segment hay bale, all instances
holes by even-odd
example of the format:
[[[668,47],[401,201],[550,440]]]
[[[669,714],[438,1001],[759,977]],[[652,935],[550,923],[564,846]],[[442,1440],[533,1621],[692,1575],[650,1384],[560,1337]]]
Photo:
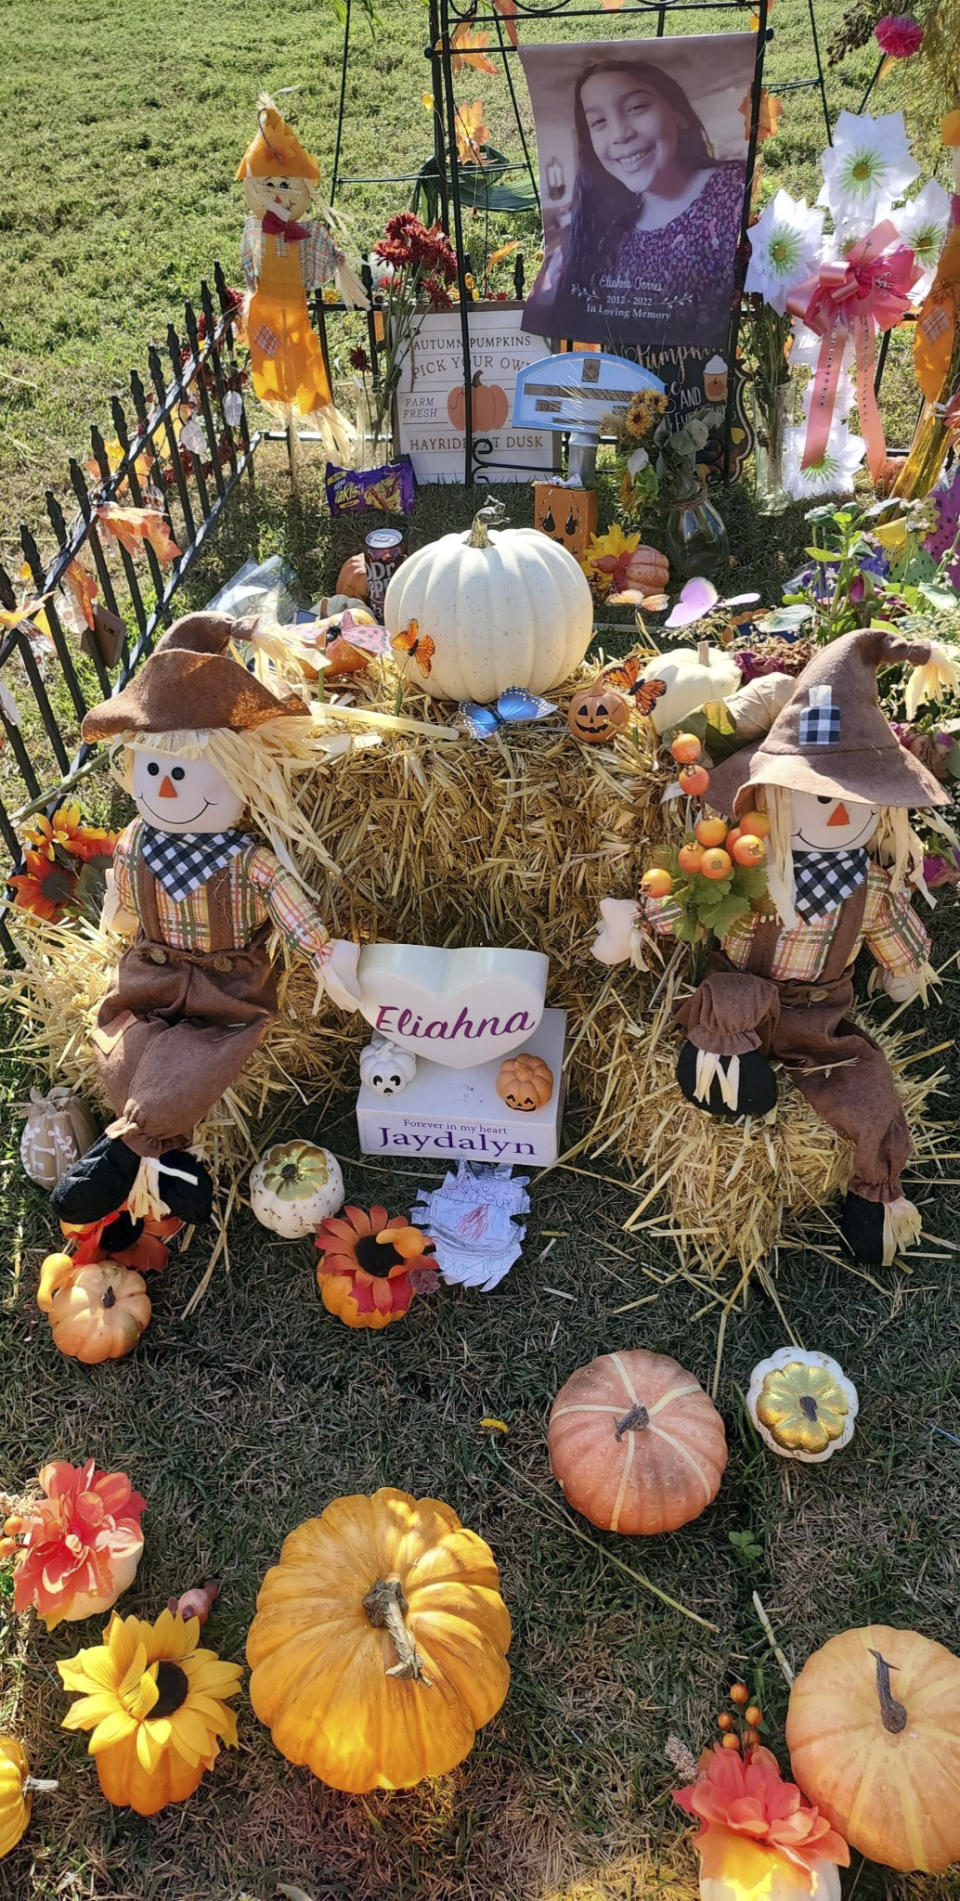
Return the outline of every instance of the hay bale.
[[[775,1246],[784,1221],[831,1202],[850,1179],[850,1146],[824,1125],[786,1081],[775,1123],[763,1126],[716,1124],[683,1100],[674,1082],[677,1039],[669,1020],[689,963],[679,948],[653,973],[605,972],[589,955],[601,897],[634,895],[651,849],[681,822],[676,807],[660,804],[669,774],[648,721],[640,718],[609,748],[581,747],[553,722],[503,729],[489,741],[431,736],[450,714],[409,684],[398,707],[395,678],[372,668],[369,678],[352,676],[349,702],[371,714],[402,715],[422,723],[421,732],[383,731],[374,745],[369,735],[300,783],[300,801],[320,848],[300,864],[332,935],[457,946],[488,943],[541,950],[551,959],[548,1002],[569,1012],[569,1099],[589,1120],[589,1131],[567,1155],[614,1158],[642,1196],[627,1229],[656,1224],[675,1239],[682,1257],[711,1281],[732,1263],[749,1272]],[[263,1044],[198,1134],[198,1145],[215,1173],[228,1211],[239,1179],[264,1140],[264,1123],[279,1122],[293,1093],[319,1109],[357,1081],[356,1055],[371,1032],[325,1003],[312,1015],[314,981],[304,964],[296,963],[281,976],[279,1016]],[[88,1034],[119,954],[118,940],[83,925],[43,927],[13,912],[26,967],[4,975],[0,987],[21,1017],[21,1049],[40,1066],[104,1108]],[[924,1118],[925,1097],[936,1084],[909,1069],[897,1077],[919,1153],[929,1153],[936,1137]],[[588,668],[556,698],[564,717],[569,696],[593,671]],[[903,1044],[879,1037],[897,1065]],[[330,727],[347,726],[330,701]]]

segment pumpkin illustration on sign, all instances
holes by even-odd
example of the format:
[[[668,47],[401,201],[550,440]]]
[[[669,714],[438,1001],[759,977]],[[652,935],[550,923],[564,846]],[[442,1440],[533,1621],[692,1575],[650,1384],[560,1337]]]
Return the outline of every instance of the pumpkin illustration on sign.
[[[554,1078],[550,1067],[538,1056],[521,1054],[504,1060],[499,1069],[496,1085],[497,1093],[510,1109],[529,1114],[548,1103],[553,1093]]]
[[[499,385],[486,385],[482,383],[481,374],[478,370],[471,380],[472,402],[472,424],[474,432],[500,429],[506,423],[509,412],[509,401],[506,393]],[[447,410],[450,421],[460,431],[466,430],[466,394],[462,385],[450,391],[447,401]]]
[[[723,1419],[698,1381],[671,1358],[640,1349],[603,1355],[575,1371],[555,1399],[548,1426],[548,1448],[552,1470],[570,1503],[600,1529],[650,1535],[675,1530],[700,1514],[716,1496],[728,1457]]]
[[[506,1655],[512,1632],[492,1551],[445,1503],[385,1487],[374,1494],[339,1498],[286,1537],[278,1564],[267,1572],[247,1640],[251,1704],[281,1753],[334,1788],[353,1793],[412,1787],[425,1778],[445,1775],[470,1753],[478,1729],[498,1713],[511,1679]]]

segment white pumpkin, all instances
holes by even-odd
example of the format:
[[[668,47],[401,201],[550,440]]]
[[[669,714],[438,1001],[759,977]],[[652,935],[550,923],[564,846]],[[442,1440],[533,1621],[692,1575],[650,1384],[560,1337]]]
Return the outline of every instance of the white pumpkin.
[[[576,560],[565,548],[534,528],[493,530],[497,504],[479,511],[470,532],[450,534],[408,556],[389,581],[383,617],[390,634],[402,632],[415,619],[421,636],[429,636],[436,645],[429,676],[421,675],[415,661],[408,663],[408,676],[434,698],[490,703],[511,686],[539,693],[549,692],[576,671],[587,649],[594,629],[590,588]]]
[[[857,1391],[835,1360],[823,1353],[790,1346],[782,1348],[753,1368],[746,1399],[749,1414],[765,1445],[777,1455],[808,1463],[822,1463],[848,1444],[854,1433],[859,1401]]]
[[[300,1140],[272,1146],[252,1169],[249,1181],[250,1204],[255,1215],[262,1225],[284,1238],[299,1239],[314,1231],[324,1219],[336,1213],[343,1206],[345,1191],[341,1169],[335,1157],[324,1148]]]
[[[699,1884],[700,1901],[745,1901],[748,1894],[767,1901],[841,1901],[841,1887],[839,1870],[834,1863],[823,1860],[815,1862],[809,1876],[806,1871],[777,1856],[777,1864],[764,1878],[762,1888],[752,1887],[748,1890],[733,1873],[729,1879],[722,1875],[707,1876],[701,1872]]]
[[[415,1077],[417,1070],[417,1057],[412,1052],[400,1049],[388,1041],[381,1038],[373,1041],[361,1051],[359,1061],[361,1081],[384,1098],[400,1094]]]
[[[656,679],[664,682],[667,690],[656,702],[651,716],[656,731],[661,734],[679,726],[688,716],[711,701],[726,700],[742,685],[742,675],[734,659],[721,649],[702,641],[697,645],[673,649],[657,656],[648,663],[640,677],[644,680]]]
[[[32,1088],[20,1145],[21,1161],[25,1172],[31,1180],[52,1191],[64,1175],[98,1138],[99,1130],[86,1106],[63,1085],[57,1085],[45,1097]]]

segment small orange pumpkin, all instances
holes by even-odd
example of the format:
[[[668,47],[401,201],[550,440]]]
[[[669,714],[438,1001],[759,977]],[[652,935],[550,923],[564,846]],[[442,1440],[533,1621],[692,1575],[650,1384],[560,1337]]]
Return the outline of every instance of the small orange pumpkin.
[[[343,564],[339,572],[334,593],[356,600],[365,600],[370,596],[363,552],[350,555]]]
[[[599,1528],[625,1533],[649,1535],[672,1531],[698,1516],[715,1498],[728,1458],[723,1418],[696,1379],[671,1358],[640,1349],[603,1355],[575,1371],[555,1399],[547,1432],[551,1467],[571,1504]]]
[[[604,682],[601,675],[588,686],[577,691],[570,700],[567,718],[568,729],[574,738],[586,744],[608,744],[616,733],[628,725],[631,707],[624,695]]]
[[[530,1113],[547,1103],[552,1096],[554,1080],[552,1071],[544,1060],[534,1055],[520,1055],[504,1059],[498,1073],[496,1087],[498,1095],[510,1109]]]
[[[630,556],[626,565],[624,587],[631,589],[640,589],[645,596],[665,592],[669,581],[669,562],[666,556],[649,545],[641,544]]]
[[[142,1276],[110,1260],[79,1267],[69,1255],[61,1253],[48,1256],[42,1266],[37,1301],[50,1320],[55,1344],[62,1353],[90,1365],[123,1357],[135,1348],[150,1319],[152,1307]]]
[[[324,1306],[351,1327],[381,1329],[404,1316],[418,1291],[431,1291],[438,1277],[434,1242],[400,1217],[389,1219],[386,1209],[376,1204],[367,1212],[348,1204],[338,1217],[323,1219],[317,1227],[316,1243],[320,1258],[317,1268],[317,1280]]]

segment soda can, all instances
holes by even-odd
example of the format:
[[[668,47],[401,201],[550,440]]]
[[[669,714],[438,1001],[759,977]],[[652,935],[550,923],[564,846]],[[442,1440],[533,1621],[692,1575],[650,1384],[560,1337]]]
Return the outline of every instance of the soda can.
[[[392,575],[405,559],[407,553],[403,531],[398,528],[386,527],[373,530],[366,537],[364,551],[370,610],[378,622],[382,621],[386,591]]]

